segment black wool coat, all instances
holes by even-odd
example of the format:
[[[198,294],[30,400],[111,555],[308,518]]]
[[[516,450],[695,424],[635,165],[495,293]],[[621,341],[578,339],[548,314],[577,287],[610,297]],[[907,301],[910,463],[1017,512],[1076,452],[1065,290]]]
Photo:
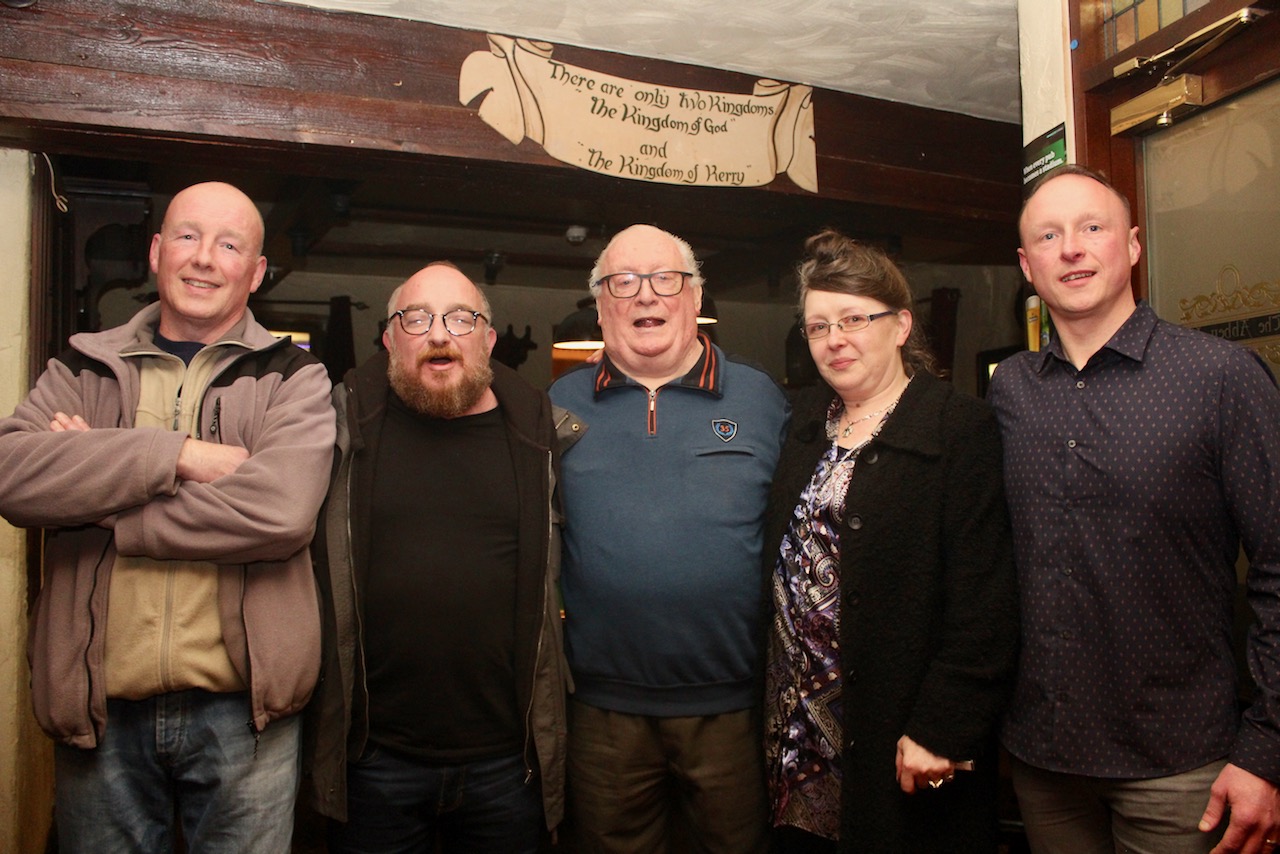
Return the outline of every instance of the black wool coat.
[[[913,380],[877,436],[862,450],[850,481],[840,539],[842,717],[843,723],[841,852],[974,852],[996,850],[997,724],[1009,697],[1016,658],[1019,628],[1011,534],[1002,481],[1002,456],[998,426],[988,405],[925,373]],[[796,393],[790,429],[775,478],[767,517],[765,562],[770,576],[791,514],[828,444],[824,416],[835,392],[822,384]],[[935,754],[955,760],[975,759],[976,771],[958,773],[954,782],[906,796],[896,784],[895,758],[898,739],[905,734]]]

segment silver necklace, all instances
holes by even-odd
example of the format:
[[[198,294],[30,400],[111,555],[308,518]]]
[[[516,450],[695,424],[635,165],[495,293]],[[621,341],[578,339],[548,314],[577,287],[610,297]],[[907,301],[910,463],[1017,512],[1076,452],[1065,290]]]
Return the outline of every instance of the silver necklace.
[[[863,416],[850,420],[840,433],[840,438],[847,438],[851,433],[855,425],[871,419],[886,412],[886,408],[870,412]]]
[[[896,407],[912,378],[908,377],[907,381],[892,402],[885,407],[868,413],[850,421],[839,433],[839,439],[848,438],[857,424],[879,416],[886,416],[893,411]],[[834,438],[833,432],[827,432],[829,438]]]

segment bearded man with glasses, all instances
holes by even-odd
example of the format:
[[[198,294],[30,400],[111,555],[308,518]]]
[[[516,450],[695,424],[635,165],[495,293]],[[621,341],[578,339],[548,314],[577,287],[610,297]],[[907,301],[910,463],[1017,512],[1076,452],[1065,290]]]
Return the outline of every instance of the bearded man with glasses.
[[[559,570],[556,423],[572,434],[570,417],[504,365],[489,360],[497,338],[485,294],[452,264],[438,261],[419,271],[391,294],[383,341],[387,349],[348,374],[333,394],[338,416],[338,459],[316,540],[316,566],[324,601],[324,678],[312,704],[304,755],[316,810],[334,819],[331,850],[350,852],[427,851],[438,837],[445,851],[533,854],[563,815],[566,681],[556,583]]]
[[[766,801],[756,706],[763,607],[761,555],[764,512],[787,418],[786,395],[765,372],[729,357],[696,329],[704,282],[688,243],[653,226],[636,225],[621,232],[607,245],[590,277],[605,344],[602,361],[568,372],[550,387],[551,398],[589,421],[589,430],[564,456],[566,640],[575,686],[569,735],[570,821],[583,850],[635,854],[685,849],[670,846],[673,819],[686,823],[690,851],[748,854],[766,849]]]

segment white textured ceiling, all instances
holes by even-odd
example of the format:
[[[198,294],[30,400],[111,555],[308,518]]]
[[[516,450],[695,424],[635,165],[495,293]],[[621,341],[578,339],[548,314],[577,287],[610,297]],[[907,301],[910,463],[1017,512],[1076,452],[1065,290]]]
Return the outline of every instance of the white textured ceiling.
[[[755,75],[1013,123],[1020,121],[1017,0],[649,0],[323,0],[285,0],[300,5],[406,18],[442,25],[731,70]]]

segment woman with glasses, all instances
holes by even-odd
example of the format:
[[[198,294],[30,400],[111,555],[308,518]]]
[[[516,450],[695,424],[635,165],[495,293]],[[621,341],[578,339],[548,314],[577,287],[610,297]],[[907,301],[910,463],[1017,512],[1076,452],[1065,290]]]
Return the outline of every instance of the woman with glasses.
[[[1012,545],[1001,479],[1001,453],[997,424],[987,406],[932,375],[932,360],[912,313],[911,293],[903,275],[881,251],[828,230],[809,239],[799,268],[801,329],[823,382],[795,394],[792,422],[773,486],[766,530],[766,561],[771,614],[765,697],[766,756],[778,852],[893,851],[995,851],[997,842],[995,726],[1008,698],[1018,633]]]

